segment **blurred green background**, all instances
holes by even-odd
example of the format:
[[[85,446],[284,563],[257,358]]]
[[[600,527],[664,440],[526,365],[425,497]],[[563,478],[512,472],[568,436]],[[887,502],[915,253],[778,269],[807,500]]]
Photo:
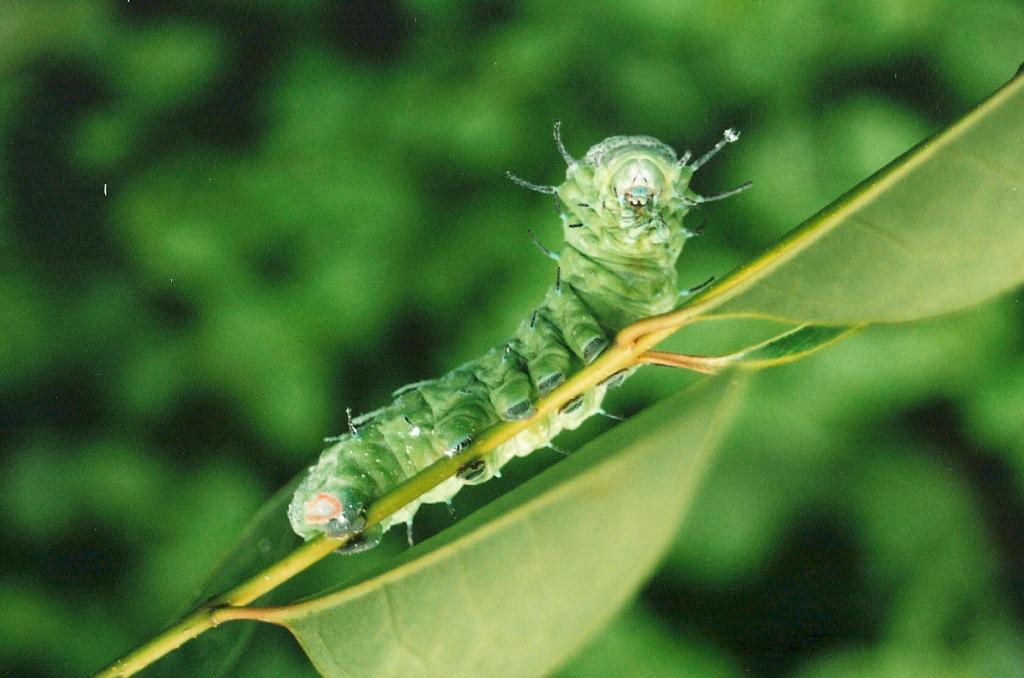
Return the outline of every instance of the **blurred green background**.
[[[749,2],[337,1],[6,0],[0,7],[0,435],[0,675],[86,675],[156,630],[183,606],[256,508],[316,456],[321,438],[344,428],[344,407],[369,411],[399,385],[441,373],[506,338],[552,281],[552,266],[529,243],[527,227],[554,246],[560,230],[549,200],[504,181],[505,168],[537,182],[559,182],[563,167],[549,135],[556,118],[573,154],[614,133],[648,133],[682,149],[706,150],[731,125],[744,137],[697,176],[696,189],[712,193],[751,178],[755,190],[707,210],[707,235],[691,243],[681,263],[683,285],[724,273],[1005,82],[1024,58],[1024,10],[1018,0],[921,0]],[[906,327],[876,328],[806,361],[761,375],[671,554],[632,608],[566,668],[563,676],[1024,676],[1024,296],[1018,293],[962,314]],[[310,676],[314,673],[284,630],[267,629],[231,676]],[[652,370],[616,394],[609,408],[629,415],[688,379]],[[498,482],[454,503],[463,512],[503,487]],[[424,535],[450,521],[445,512],[427,512]],[[565,444],[571,448],[609,424],[597,421]],[[558,460],[540,451],[520,471]]]

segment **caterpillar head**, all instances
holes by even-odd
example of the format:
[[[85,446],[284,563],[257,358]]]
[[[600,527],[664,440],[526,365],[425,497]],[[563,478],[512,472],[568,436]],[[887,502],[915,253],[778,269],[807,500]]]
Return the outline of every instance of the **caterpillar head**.
[[[650,257],[652,250],[664,250],[677,256],[687,235],[681,220],[695,203],[688,185],[692,172],[688,166],[679,162],[674,150],[654,138],[645,136],[615,136],[592,147],[583,159],[568,166],[566,181],[558,188],[558,195],[567,210],[566,239],[587,250],[599,248],[620,256]],[[579,223],[582,227],[568,228],[569,223]]]
[[[674,261],[690,233],[683,225],[683,218],[696,205],[732,195],[748,188],[749,183],[715,196],[701,196],[690,189],[690,181],[695,171],[727,145],[739,139],[739,133],[729,128],[716,146],[692,163],[688,152],[680,159],[671,147],[649,136],[614,136],[594,145],[581,160],[575,160],[563,147],[556,124],[555,136],[560,152],[568,164],[565,183],[550,189],[557,194],[564,221],[566,241],[590,255],[608,254],[616,258],[633,258],[656,259],[663,263]]]

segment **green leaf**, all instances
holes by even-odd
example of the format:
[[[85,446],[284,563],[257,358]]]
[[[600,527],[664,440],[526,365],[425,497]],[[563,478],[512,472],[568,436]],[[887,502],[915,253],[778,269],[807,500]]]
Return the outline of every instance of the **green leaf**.
[[[757,258],[690,300],[685,314],[752,315],[806,323],[849,325],[908,321],[960,310],[1024,283],[1024,73],[1015,78],[956,123],[912,149],[803,224]]]
[[[321,672],[326,676],[487,675],[523,676],[550,673],[608,621],[637,589],[671,542],[739,393],[738,381],[721,377],[669,398],[613,430],[555,466],[432,539],[407,552],[386,570],[341,590],[294,605],[259,612],[259,618],[288,626]]]
[[[717,359],[720,364],[747,369],[759,369],[793,362],[831,345],[859,331],[862,327],[827,326],[817,325],[804,325],[737,352],[723,356]]]

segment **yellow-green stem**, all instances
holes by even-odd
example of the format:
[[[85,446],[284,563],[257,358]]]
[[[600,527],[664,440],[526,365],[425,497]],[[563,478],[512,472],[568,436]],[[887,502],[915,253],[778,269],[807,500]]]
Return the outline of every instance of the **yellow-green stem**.
[[[443,458],[404,482],[371,504],[367,510],[367,527],[371,527],[454,475],[467,461],[487,453],[559,408],[584,391],[595,386],[620,370],[636,366],[644,362],[642,354],[684,325],[684,319],[672,328],[658,327],[655,332],[630,336],[629,341],[620,340],[631,329],[627,327],[610,348],[590,365],[565,382],[538,403],[536,414],[529,419],[501,423],[490,428],[458,455]],[[349,537],[334,539],[319,537],[298,548],[287,556],[233,588],[208,602],[133,651],[96,674],[94,678],[118,678],[132,675],[204,632],[224,621],[259,618],[257,614],[243,612],[240,608],[311,566],[347,542]]]

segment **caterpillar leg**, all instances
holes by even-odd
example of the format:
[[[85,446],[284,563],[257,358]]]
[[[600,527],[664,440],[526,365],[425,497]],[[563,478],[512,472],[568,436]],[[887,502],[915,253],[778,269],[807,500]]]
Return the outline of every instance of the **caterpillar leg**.
[[[358,534],[353,537],[337,550],[338,553],[345,555],[350,555],[367,551],[378,545],[382,541],[384,532],[383,527],[378,524]]]
[[[630,374],[632,370],[625,369],[615,372],[599,384],[607,389],[611,389],[616,388],[621,385]]]
[[[589,389],[564,404],[558,411],[559,421],[563,428],[575,429],[585,420],[598,411],[603,394],[603,389]]]
[[[497,421],[497,417],[488,396],[486,387],[477,380],[471,364],[457,369],[437,380],[420,387],[419,391],[434,413],[435,425],[433,436],[443,454],[454,455],[468,446],[478,433]]]
[[[592,362],[609,345],[610,341],[591,311],[569,285],[551,289],[545,299],[546,306],[566,345],[586,364]]]
[[[572,414],[578,411],[583,407],[585,400],[584,394],[581,394],[576,396],[564,404],[558,411],[560,415],[565,415]]]
[[[504,420],[519,420],[529,418],[536,411],[531,401],[532,389],[529,378],[523,371],[520,357],[509,345],[503,350],[493,349],[474,364],[474,375],[488,390],[489,399],[498,417]]]
[[[474,404],[463,404],[439,422],[435,431],[435,437],[440,441],[444,454],[452,456],[467,448],[473,441],[477,433],[487,427],[491,420],[484,409]]]
[[[457,475],[465,484],[477,484],[482,483],[491,478],[493,474],[490,470],[487,463],[484,459],[480,458],[468,462],[458,470]]]
[[[529,376],[537,392],[541,395],[546,394],[564,382],[572,367],[573,357],[564,344],[555,325],[542,313],[535,313],[528,322],[521,324],[517,332],[517,338],[512,344],[513,350],[525,359]]]

